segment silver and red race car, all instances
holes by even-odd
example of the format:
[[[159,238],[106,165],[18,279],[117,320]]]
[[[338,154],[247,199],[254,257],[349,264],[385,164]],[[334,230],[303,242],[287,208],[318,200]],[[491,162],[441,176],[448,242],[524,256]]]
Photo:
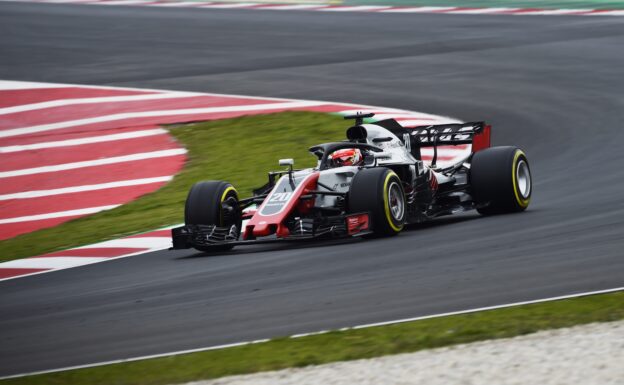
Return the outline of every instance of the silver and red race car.
[[[346,141],[321,144],[308,149],[318,160],[317,167],[295,171],[292,159],[281,159],[278,164],[289,167],[283,171],[269,172],[267,184],[253,191],[252,197],[241,199],[233,185],[223,181],[201,181],[192,187],[185,203],[185,226],[172,229],[173,249],[193,248],[204,251],[227,251],[236,245],[322,238],[391,236],[399,233],[408,224],[427,221],[437,217],[475,209],[484,215],[524,211],[529,206],[532,190],[531,173],[526,155],[520,149],[510,146],[490,147],[491,127],[482,122],[436,125],[407,128],[392,119],[364,124],[364,118],[372,118],[374,114],[355,114],[344,119],[355,119],[355,124],[346,130]],[[439,146],[470,145],[470,151],[466,157],[443,167],[437,165]],[[424,148],[434,151],[430,165],[423,162],[420,151]]]

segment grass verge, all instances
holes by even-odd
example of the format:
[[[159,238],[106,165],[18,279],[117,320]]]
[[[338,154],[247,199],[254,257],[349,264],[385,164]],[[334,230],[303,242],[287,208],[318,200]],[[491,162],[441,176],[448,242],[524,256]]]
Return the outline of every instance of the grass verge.
[[[194,183],[201,180],[224,180],[234,183],[242,197],[248,196],[252,189],[266,183],[267,171],[278,169],[277,162],[278,158],[294,158],[298,167],[312,167],[316,160],[306,149],[314,144],[344,139],[345,122],[339,117],[327,114],[304,112],[285,112],[276,114],[262,115],[171,127],[170,132],[188,151],[188,161],[183,170],[167,185],[155,192],[115,209],[70,221],[58,226],[26,234],[0,242],[0,261],[6,261],[93,243],[183,222],[183,210],[187,192]]]
[[[258,344],[148,360],[6,380],[7,385],[31,385],[44,384],[139,385],[175,384],[195,380],[241,374],[373,357],[414,351],[482,340],[510,337],[532,333],[540,330],[567,327],[594,322],[604,322],[624,319],[624,292],[612,293],[480,312],[404,323],[400,324],[316,335],[294,339],[281,338]]]

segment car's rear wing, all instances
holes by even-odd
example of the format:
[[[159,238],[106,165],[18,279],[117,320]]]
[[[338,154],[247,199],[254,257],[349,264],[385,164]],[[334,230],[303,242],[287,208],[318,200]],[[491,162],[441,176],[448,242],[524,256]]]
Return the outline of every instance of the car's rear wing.
[[[469,122],[463,123],[420,126],[409,129],[409,142],[404,139],[405,143],[413,153],[416,152],[420,155],[420,148],[425,147],[434,147],[434,154],[431,164],[435,166],[437,159],[437,147],[441,145],[461,145],[468,144],[472,145],[471,152],[474,153],[480,150],[490,147],[491,126],[488,125],[482,122]]]
[[[469,122],[465,123],[420,126],[408,129],[412,144],[422,147],[428,147],[436,145],[449,145],[472,144],[475,137],[485,132],[487,126],[482,122]]]
[[[468,144],[472,145],[471,152],[475,152],[490,147],[490,142],[491,126],[483,122],[474,122],[419,126],[411,128],[403,127],[393,119],[387,119],[374,123],[389,130],[402,140],[404,144],[417,159],[420,159],[420,149],[424,147],[434,147],[434,153],[433,166],[437,158],[437,147],[442,145],[446,146],[451,145],[463,145]]]

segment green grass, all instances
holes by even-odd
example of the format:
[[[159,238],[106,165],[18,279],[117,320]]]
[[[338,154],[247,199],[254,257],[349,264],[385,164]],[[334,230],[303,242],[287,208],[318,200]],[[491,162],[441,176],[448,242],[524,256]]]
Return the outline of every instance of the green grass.
[[[175,384],[188,381],[287,368],[395,354],[476,341],[524,335],[545,329],[566,327],[593,322],[604,322],[624,319],[624,292],[614,293],[459,315],[363,329],[329,333],[295,339],[281,338],[258,344],[148,360],[6,380],[6,384],[23,385],[27,384],[66,385],[81,384],[100,385],[138,385]]]
[[[307,152],[308,147],[319,143],[344,139],[345,123],[341,117],[326,114],[305,112],[287,112],[283,113],[254,116],[172,127],[170,132],[188,151],[189,160],[182,171],[167,185],[155,192],[115,209],[71,221],[61,225],[27,234],[0,242],[0,262],[93,243],[183,222],[183,210],[187,192],[194,183],[201,180],[225,180],[234,184],[242,197],[248,196],[252,189],[265,184],[268,170],[282,169],[277,165],[278,158],[295,158],[295,167],[309,167],[315,164],[315,158]]]

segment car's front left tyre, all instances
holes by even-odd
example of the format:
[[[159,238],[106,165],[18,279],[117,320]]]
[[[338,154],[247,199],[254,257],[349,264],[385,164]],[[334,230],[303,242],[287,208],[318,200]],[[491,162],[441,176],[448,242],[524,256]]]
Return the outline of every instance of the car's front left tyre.
[[[240,212],[238,206],[238,194],[235,188],[229,183],[222,181],[202,181],[193,185],[188,194],[185,206],[185,225],[211,225],[230,228],[236,225],[237,232],[240,233],[242,222]],[[218,246],[196,247],[200,251],[224,251],[232,249],[234,245],[216,245]]]

